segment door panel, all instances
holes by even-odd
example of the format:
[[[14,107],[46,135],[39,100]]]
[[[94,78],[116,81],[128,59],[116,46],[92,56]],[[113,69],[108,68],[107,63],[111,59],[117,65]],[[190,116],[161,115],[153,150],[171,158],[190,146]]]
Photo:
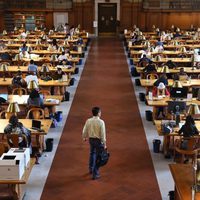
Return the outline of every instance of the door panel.
[[[98,6],[98,29],[99,33],[116,33],[116,26],[117,8],[117,4],[115,3],[99,3]]]

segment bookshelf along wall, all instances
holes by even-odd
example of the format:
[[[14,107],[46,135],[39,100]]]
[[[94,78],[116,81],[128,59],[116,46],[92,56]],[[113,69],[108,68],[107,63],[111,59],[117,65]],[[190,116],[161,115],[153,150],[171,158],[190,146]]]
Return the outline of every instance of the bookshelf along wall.
[[[6,13],[4,16],[5,26],[6,30],[11,31],[15,28],[13,27],[21,28],[25,28],[27,30],[34,30],[36,26],[37,27],[45,26],[45,14],[43,13],[25,13],[18,12],[14,13]]]

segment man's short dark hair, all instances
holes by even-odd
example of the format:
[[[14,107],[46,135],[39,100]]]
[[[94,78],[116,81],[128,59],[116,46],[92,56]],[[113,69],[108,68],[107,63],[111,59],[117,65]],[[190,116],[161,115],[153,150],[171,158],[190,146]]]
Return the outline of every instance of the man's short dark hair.
[[[94,107],[93,106],[92,111],[93,116],[97,116],[100,111],[100,108],[98,107]]]

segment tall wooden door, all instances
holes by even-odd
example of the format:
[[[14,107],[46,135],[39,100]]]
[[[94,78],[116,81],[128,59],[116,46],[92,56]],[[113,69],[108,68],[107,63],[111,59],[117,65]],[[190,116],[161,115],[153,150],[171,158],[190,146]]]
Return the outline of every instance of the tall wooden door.
[[[104,33],[116,33],[116,28],[117,22],[116,24],[117,16],[117,4],[115,3],[99,3],[98,6],[98,30],[99,34]]]

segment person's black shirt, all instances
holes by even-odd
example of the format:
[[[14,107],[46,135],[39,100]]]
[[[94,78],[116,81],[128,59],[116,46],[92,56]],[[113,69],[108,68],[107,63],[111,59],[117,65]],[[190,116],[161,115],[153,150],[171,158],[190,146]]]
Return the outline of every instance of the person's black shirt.
[[[199,133],[198,129],[196,128],[195,124],[191,124],[190,126],[183,125],[179,131],[178,132],[179,134],[183,133],[183,136],[186,137],[190,137],[196,135],[200,134]]]

